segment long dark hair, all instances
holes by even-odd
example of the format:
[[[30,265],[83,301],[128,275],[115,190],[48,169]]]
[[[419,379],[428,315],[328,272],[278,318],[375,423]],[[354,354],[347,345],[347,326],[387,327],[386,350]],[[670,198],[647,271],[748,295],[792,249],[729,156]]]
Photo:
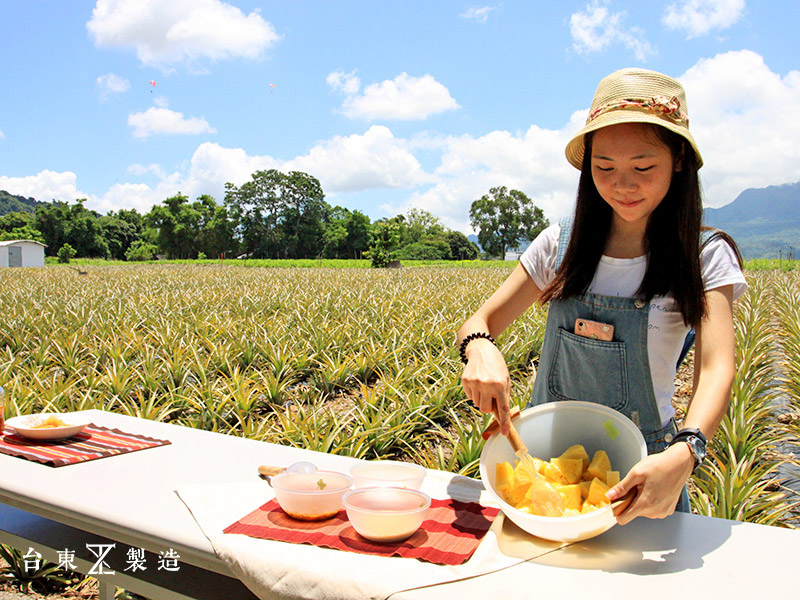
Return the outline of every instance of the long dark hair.
[[[649,302],[653,297],[672,293],[686,325],[697,328],[706,312],[705,296],[700,263],[700,237],[703,213],[696,155],[690,144],[686,143],[683,137],[664,128],[653,125],[648,128],[668,147],[676,164],[681,167],[673,173],[668,193],[649,218],[644,237],[644,248],[648,256],[647,267],[637,297]],[[588,290],[604,250],[611,227],[613,210],[602,198],[595,187],[591,172],[591,134],[587,134],[572,232],[563,261],[554,279],[543,292],[541,300],[545,301],[582,295]]]

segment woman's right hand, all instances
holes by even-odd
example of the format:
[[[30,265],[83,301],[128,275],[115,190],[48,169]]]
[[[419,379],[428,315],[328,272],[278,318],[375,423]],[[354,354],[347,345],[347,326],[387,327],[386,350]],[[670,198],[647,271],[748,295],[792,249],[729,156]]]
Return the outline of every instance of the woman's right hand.
[[[483,413],[494,414],[500,425],[501,434],[506,435],[510,432],[510,411],[509,402],[511,387],[510,375],[503,355],[491,341],[481,338],[470,341],[465,351],[468,361],[463,371],[461,381],[467,397]]]

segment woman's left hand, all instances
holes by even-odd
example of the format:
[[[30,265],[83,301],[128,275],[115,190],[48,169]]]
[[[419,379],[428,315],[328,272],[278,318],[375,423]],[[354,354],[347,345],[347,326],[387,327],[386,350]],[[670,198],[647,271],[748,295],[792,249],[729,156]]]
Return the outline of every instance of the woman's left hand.
[[[664,518],[673,513],[683,488],[691,474],[694,466],[694,458],[687,444],[679,443],[659,453],[650,455],[635,465],[620,483],[612,487],[607,494],[612,503],[635,489],[635,497],[627,509],[617,516],[617,522],[623,526],[638,516],[652,518]]]

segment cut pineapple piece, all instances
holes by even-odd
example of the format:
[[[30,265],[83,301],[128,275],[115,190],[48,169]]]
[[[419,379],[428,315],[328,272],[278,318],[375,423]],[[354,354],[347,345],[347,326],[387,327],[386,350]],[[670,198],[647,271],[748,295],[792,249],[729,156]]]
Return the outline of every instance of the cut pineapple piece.
[[[504,494],[506,501],[513,506],[517,507],[524,502],[525,502],[529,495],[530,490],[532,486],[532,482],[528,481],[517,484],[516,481],[512,486],[508,488]]]
[[[609,488],[603,481],[598,478],[594,478],[591,483],[589,493],[586,499],[586,502],[597,507],[603,506],[609,503],[609,499],[605,495]]]
[[[571,484],[569,485],[565,485],[558,488],[558,492],[564,497],[565,505],[565,510],[571,510],[580,511],[583,502],[582,500],[580,486],[576,484]]]
[[[583,463],[582,467],[582,471],[584,471],[588,468],[590,461],[588,454],[583,445],[577,444],[572,446],[562,453],[559,458],[581,459]]]
[[[587,470],[592,476],[597,478],[604,482],[607,471],[611,470],[611,464],[606,452],[602,450],[598,450],[594,455],[592,460]]]
[[[560,473],[561,483],[568,484],[575,484],[580,481],[583,470],[583,462],[582,458],[567,458],[560,457],[552,459],[551,463],[557,467]]]
[[[501,493],[505,491],[513,484],[514,478],[514,467],[508,462],[503,462],[501,463],[497,463],[496,468],[496,480],[495,487]]]
[[[610,470],[606,472],[605,482],[610,488],[619,483],[620,479],[620,475],[619,471]]]
[[[549,483],[543,478],[537,478],[532,484],[528,494],[528,498],[532,507],[534,514],[544,516],[555,517],[562,516],[565,506],[565,499],[557,490],[555,486]]]
[[[530,483],[537,474],[531,474],[525,466],[519,461],[514,469],[513,478],[513,485],[520,485],[524,483]]]
[[[582,481],[577,485],[579,485],[582,498],[585,499],[587,498],[590,490],[591,482],[589,481]]]
[[[543,474],[547,481],[552,483],[561,484],[566,484],[563,474],[561,470],[557,464],[552,461],[545,463]]]

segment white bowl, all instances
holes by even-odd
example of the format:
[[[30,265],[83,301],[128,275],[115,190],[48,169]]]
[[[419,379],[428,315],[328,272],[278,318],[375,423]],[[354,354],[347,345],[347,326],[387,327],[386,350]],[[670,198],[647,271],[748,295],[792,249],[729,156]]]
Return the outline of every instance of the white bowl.
[[[276,499],[281,508],[290,516],[299,520],[314,521],[329,518],[337,514],[342,508],[342,497],[352,485],[353,481],[349,475],[337,472],[322,470],[309,473],[301,473],[285,471],[271,478],[270,483],[274,490]]]
[[[6,427],[11,428],[20,436],[30,439],[48,441],[67,439],[81,432],[89,423],[88,419],[84,416],[67,413],[42,413],[38,414],[17,416],[6,420]],[[66,426],[52,427],[41,427],[37,426],[51,417],[55,417],[61,420]]]
[[[513,422],[531,455],[546,460],[558,456],[573,444],[583,444],[590,457],[598,450],[606,450],[613,467],[623,478],[630,469],[647,455],[645,440],[638,428],[632,421],[617,411],[599,404],[577,401],[547,403],[525,410]],[[523,512],[508,504],[495,489],[496,464],[505,461],[513,463],[517,458],[506,438],[496,432],[487,441],[481,454],[480,473],[486,488],[497,501],[508,518],[525,531],[541,538],[563,542],[574,542],[597,536],[615,525],[616,521],[610,505],[582,515],[569,517],[544,517]]]
[[[355,488],[376,487],[398,487],[419,490],[426,473],[426,469],[416,464],[398,461],[365,461],[354,466],[349,470],[353,478]]]
[[[355,489],[347,492],[342,499],[349,520],[355,530],[362,536],[372,541],[385,543],[402,541],[415,533],[423,522],[431,503],[431,498],[426,494],[417,490],[405,488],[382,487]]]

